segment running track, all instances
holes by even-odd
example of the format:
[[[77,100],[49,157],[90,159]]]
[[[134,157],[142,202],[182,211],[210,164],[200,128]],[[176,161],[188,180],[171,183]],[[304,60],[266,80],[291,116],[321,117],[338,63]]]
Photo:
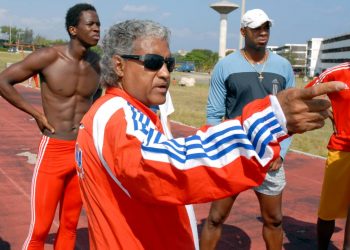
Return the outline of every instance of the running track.
[[[17,110],[10,105],[0,96],[0,234],[0,250],[19,249],[26,237],[30,221],[30,187],[37,147],[41,136],[34,120],[26,114]],[[324,159],[310,156],[296,152],[289,152],[286,159],[285,166],[288,183],[284,193],[283,204],[284,216],[283,220],[285,233],[284,238],[284,249],[291,250],[316,249],[316,229],[317,209],[323,174]],[[258,203],[252,191],[246,191],[239,196],[224,226],[223,236],[217,249],[222,250],[235,249],[254,250],[265,249],[261,234],[261,223]],[[83,211],[78,228],[78,237],[76,245],[76,249],[84,250],[88,248],[87,220]],[[18,89],[36,108],[41,108],[40,95],[38,90],[19,85]],[[333,236],[333,241],[330,249],[341,249],[345,222],[341,220],[336,223],[336,232]],[[200,231],[209,209],[209,204],[195,205],[199,231]],[[172,123],[174,136],[180,136],[192,134],[194,129],[177,123]],[[51,249],[58,223],[55,219],[44,249]]]

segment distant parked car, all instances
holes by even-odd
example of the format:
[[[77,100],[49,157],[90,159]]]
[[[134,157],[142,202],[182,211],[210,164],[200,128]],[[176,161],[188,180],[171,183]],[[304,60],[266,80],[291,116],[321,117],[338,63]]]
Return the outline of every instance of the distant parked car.
[[[195,71],[195,67],[194,63],[190,62],[186,62],[182,63],[178,68],[177,66],[176,71],[183,72],[188,72]]]
[[[17,48],[15,47],[10,47],[8,50],[8,52],[15,53],[17,52]]]

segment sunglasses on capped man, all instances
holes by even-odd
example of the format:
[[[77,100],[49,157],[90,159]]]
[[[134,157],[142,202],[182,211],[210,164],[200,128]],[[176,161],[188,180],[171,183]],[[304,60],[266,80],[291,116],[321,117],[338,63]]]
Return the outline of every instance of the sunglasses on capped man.
[[[155,71],[161,69],[164,63],[165,63],[167,68],[169,72],[173,72],[175,65],[175,58],[173,57],[163,58],[165,57],[155,54],[147,54],[143,55],[121,55],[122,58],[127,59],[137,60],[143,62],[145,68]]]

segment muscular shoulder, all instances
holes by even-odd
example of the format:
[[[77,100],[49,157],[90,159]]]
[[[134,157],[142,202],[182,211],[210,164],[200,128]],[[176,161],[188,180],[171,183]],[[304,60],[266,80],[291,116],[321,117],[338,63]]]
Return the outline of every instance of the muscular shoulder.
[[[58,59],[62,53],[62,49],[57,47],[46,47],[48,48],[43,48],[36,51],[27,57],[27,60],[29,60],[40,65],[44,66],[44,67],[50,64]]]
[[[25,78],[28,77],[32,74],[34,74],[42,71],[54,63],[59,57],[59,50],[53,47],[45,47],[47,48],[42,48],[37,50],[33,52],[27,56],[21,61],[13,65],[12,69],[16,72],[15,74],[19,76],[17,80],[24,80],[21,78]]]

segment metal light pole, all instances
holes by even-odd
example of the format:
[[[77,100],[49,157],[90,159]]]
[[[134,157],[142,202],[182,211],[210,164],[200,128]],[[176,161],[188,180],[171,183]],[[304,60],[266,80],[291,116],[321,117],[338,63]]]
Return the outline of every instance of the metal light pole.
[[[223,0],[210,5],[210,7],[220,14],[220,28],[219,49],[219,58],[221,58],[225,57],[226,48],[227,32],[227,15],[234,10],[238,8],[239,8],[239,6],[230,2],[226,0]]]
[[[241,20],[242,18],[245,13],[245,0],[242,0],[241,3]],[[244,48],[243,47],[243,37],[240,32],[239,48],[240,49]]]
[[[12,44],[12,36],[11,38],[12,34],[12,23],[10,23],[9,32],[10,33],[9,36],[9,43]]]

